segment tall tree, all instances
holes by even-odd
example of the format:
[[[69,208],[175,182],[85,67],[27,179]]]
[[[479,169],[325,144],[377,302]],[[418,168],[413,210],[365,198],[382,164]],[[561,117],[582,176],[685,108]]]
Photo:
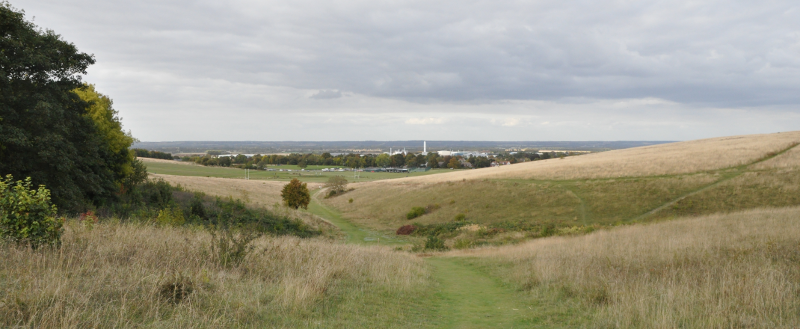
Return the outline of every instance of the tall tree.
[[[16,177],[31,177],[34,185],[44,184],[51,190],[54,203],[63,211],[79,211],[89,203],[101,204],[114,198],[119,188],[120,174],[132,169],[121,164],[122,158],[129,159],[123,150],[124,138],[111,132],[118,121],[114,119],[115,112],[110,109],[110,99],[105,110],[93,111],[90,106],[98,105],[100,110],[105,105],[84,101],[75,90],[84,91],[88,88],[81,80],[88,66],[95,63],[93,56],[78,51],[74,44],[65,41],[51,30],[42,30],[25,19],[23,11],[13,8],[8,2],[0,2],[0,175],[12,174]],[[112,126],[102,126],[101,120]]]

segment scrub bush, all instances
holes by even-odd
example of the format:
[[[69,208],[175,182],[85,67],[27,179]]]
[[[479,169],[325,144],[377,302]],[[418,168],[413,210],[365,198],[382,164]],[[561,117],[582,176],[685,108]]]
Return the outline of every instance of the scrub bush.
[[[12,175],[7,175],[5,179],[0,179],[0,237],[22,245],[30,245],[34,250],[43,245],[58,245],[61,237],[63,220],[56,218],[57,207],[51,203],[50,192],[44,185],[40,185],[37,190],[31,189],[31,178],[29,177],[22,181],[14,183]]]

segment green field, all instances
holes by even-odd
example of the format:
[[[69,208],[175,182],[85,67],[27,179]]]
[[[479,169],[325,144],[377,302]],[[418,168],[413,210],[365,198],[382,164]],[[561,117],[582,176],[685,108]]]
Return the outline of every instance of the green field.
[[[312,169],[332,168],[332,166],[310,166],[304,171],[300,171],[297,166],[285,165],[287,166],[270,166],[269,169],[275,169],[292,170],[291,172],[287,171],[264,171],[250,170],[250,179],[261,180],[271,180],[286,181],[296,178],[305,182],[312,182],[323,183],[327,181],[329,177],[338,176],[344,176],[351,182],[356,182],[369,181],[435,174],[447,172],[451,172],[451,170],[443,169],[435,169],[425,172],[415,172],[406,174],[394,173],[383,173],[359,172],[358,177],[354,177],[354,172],[347,171],[341,172],[324,172]],[[217,177],[222,178],[245,178],[245,170],[236,168],[216,167],[210,167],[197,165],[175,164],[159,162],[145,162],[149,173],[170,175],[185,176]]]

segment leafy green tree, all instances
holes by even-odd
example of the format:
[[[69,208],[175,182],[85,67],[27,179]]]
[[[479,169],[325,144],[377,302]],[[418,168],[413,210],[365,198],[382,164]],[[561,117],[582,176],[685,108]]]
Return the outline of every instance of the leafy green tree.
[[[63,40],[53,31],[41,29],[24,19],[24,12],[16,9],[5,1],[0,6],[0,172],[18,177],[30,177],[33,184],[43,184],[49,187],[54,202],[60,209],[70,211],[82,210],[88,203],[101,204],[115,199],[124,174],[132,172],[130,154],[123,150],[126,143],[131,140],[130,136],[117,132],[119,122],[110,106],[110,100],[93,103],[84,101],[76,91],[89,88],[80,81],[88,66],[95,62],[92,55],[79,52],[74,45]]]
[[[34,249],[44,245],[58,245],[62,231],[62,221],[55,217],[57,208],[51,204],[49,191],[41,184],[37,191],[31,188],[31,178],[13,183],[12,175],[7,175],[5,179],[0,179],[0,237],[22,245],[29,245]]]
[[[429,153],[426,157],[427,166],[430,168],[438,168],[438,153]]]
[[[361,162],[358,156],[354,156],[348,158],[346,163],[347,167],[352,168],[358,168],[361,166]]]
[[[308,205],[310,202],[310,194],[306,183],[301,183],[298,179],[294,178],[288,184],[283,187],[281,194],[283,200],[286,205],[295,209],[301,208],[307,209]]]
[[[404,161],[405,165],[409,167],[409,168],[414,167],[418,166],[416,165],[418,164],[416,155],[410,153],[405,156]]]
[[[375,161],[376,165],[380,167],[387,167],[391,164],[391,160],[389,155],[384,153],[384,154],[379,154]]]
[[[345,191],[346,188],[348,183],[347,179],[341,176],[334,176],[330,177],[325,185],[329,190],[338,193]]]
[[[461,168],[461,164],[460,163],[456,157],[452,157],[448,163],[447,166],[448,168],[457,169]]]
[[[238,164],[243,164],[247,162],[248,160],[247,156],[246,156],[242,154],[239,154],[234,158],[233,163]]]
[[[302,161],[298,162],[297,166],[302,169],[306,168],[308,165],[306,161],[304,160],[300,160]]]
[[[404,154],[396,154],[391,157],[391,165],[394,167],[401,167],[405,165],[405,157],[402,155]]]
[[[94,85],[84,83],[84,87],[73,90],[81,99],[89,104],[86,110],[85,116],[91,118],[110,153],[111,160],[108,164],[115,174],[117,182],[120,182],[133,172],[131,165],[134,158],[133,152],[129,149],[135,140],[129,132],[124,132],[121,121],[116,110],[112,107],[113,101],[108,97],[96,91]],[[172,159],[170,154],[153,151],[158,158]]]

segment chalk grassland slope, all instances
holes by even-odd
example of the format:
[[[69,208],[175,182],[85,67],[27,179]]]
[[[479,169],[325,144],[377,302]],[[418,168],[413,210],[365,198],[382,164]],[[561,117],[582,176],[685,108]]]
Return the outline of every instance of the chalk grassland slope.
[[[430,183],[468,179],[502,179],[506,178],[568,180],[577,179],[646,176],[692,173],[726,168],[750,163],[771,152],[777,152],[786,148],[793,143],[800,142],[800,131],[784,133],[722,137],[618,150],[564,158],[530,162],[495,168],[463,171],[428,177],[419,177],[399,179],[393,183]]]
[[[408,222],[404,215],[414,206],[439,205],[440,209],[413,220],[425,224],[452,221],[457,214],[465,214],[468,220],[479,223],[516,222],[537,223],[551,223],[561,226],[607,224],[680,216],[706,214],[768,206],[787,206],[800,205],[800,161],[794,161],[799,157],[800,147],[792,146],[800,140],[800,132],[766,135],[741,136],[661,145],[637,149],[614,151],[598,154],[512,165],[501,168],[488,168],[424,177],[354,184],[355,190],[344,196],[332,198],[326,201],[354,221],[377,229],[392,230]],[[566,171],[574,172],[566,179],[545,179]],[[678,166],[683,160],[693,164],[687,167]],[[661,163],[660,171],[648,161]],[[572,169],[560,169],[559,164]],[[680,173],[692,169],[698,172]],[[577,173],[587,174],[579,179]],[[668,166],[664,161],[674,161]]]
[[[282,189],[286,182],[255,180],[232,179],[209,177],[165,175],[157,174],[150,174],[151,179],[162,179],[175,186],[179,185],[187,190],[202,192],[212,196],[227,197],[231,197],[239,199],[247,204],[255,206],[271,206],[276,203],[280,204],[282,201],[280,194]],[[319,188],[322,184],[316,183],[309,183],[307,187],[311,190]]]
[[[496,273],[530,294],[540,305],[560,305],[564,313],[591,311],[590,322],[592,327],[647,328],[800,328],[800,269],[797,265],[800,260],[800,220],[800,207],[777,209],[763,209],[662,222],[654,224],[629,226],[599,231],[586,236],[537,239],[520,245],[455,252],[450,254],[480,257]],[[536,309],[520,311],[535,313]]]
[[[136,326],[174,328],[301,327],[338,328],[416,327],[428,319],[423,308],[413,303],[426,298],[432,282],[421,258],[378,246],[364,247],[288,237],[265,237],[256,241],[256,249],[240,267],[228,269],[216,265],[209,250],[210,235],[202,230],[104,222],[91,229],[69,220],[61,249],[33,251],[0,242],[0,327],[75,328],[120,327]],[[183,301],[170,301],[169,285],[178,282],[192,290]]]

